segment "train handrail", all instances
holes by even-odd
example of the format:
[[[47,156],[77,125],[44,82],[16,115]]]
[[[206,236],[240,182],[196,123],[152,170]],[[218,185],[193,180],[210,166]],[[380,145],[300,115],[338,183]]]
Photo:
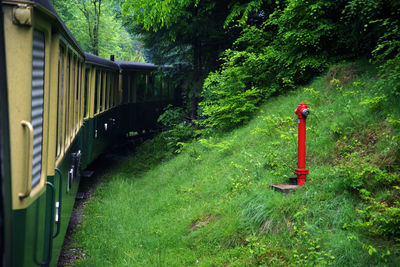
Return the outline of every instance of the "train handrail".
[[[28,177],[27,180],[27,184],[25,188],[25,192],[21,192],[18,194],[19,198],[25,198],[29,196],[32,188],[32,170],[33,152],[33,148],[34,130],[32,124],[27,121],[23,120],[20,122],[23,127],[28,129],[29,133],[29,138],[28,145],[29,149],[28,160],[28,169],[27,173]]]
[[[63,181],[62,177],[62,173],[59,168],[55,168],[56,173],[59,175],[59,191],[58,206],[56,211],[58,220],[56,218],[55,223],[57,225],[57,229],[55,234],[54,234],[52,238],[56,238],[60,232],[61,222],[61,216],[62,198],[62,181]]]
[[[47,183],[45,184],[51,188],[51,199],[50,203],[51,203],[50,213],[50,218],[51,218],[49,234],[48,243],[48,253],[47,258],[46,260],[41,262],[37,260],[36,256],[37,246],[37,238],[38,240],[37,233],[39,231],[36,231],[35,241],[34,256],[34,261],[37,265],[42,266],[48,266],[50,263],[52,257],[53,245],[53,237],[54,215],[54,206],[55,192],[55,188],[53,184],[49,182],[45,182]]]

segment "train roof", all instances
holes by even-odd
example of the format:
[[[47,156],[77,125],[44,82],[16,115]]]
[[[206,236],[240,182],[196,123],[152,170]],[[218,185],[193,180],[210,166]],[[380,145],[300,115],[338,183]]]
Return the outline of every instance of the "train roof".
[[[121,69],[122,70],[141,71],[152,71],[157,69],[159,67],[155,65],[150,63],[133,62],[127,61],[115,61],[119,66]]]
[[[160,66],[149,63],[136,62],[124,61],[114,61],[120,66],[121,70],[136,71],[151,71],[159,69],[171,69],[174,67],[170,66]]]
[[[85,53],[86,63],[102,66],[111,68],[117,70],[119,69],[119,65],[114,62],[110,60],[105,59],[101,57],[97,56],[87,53]]]

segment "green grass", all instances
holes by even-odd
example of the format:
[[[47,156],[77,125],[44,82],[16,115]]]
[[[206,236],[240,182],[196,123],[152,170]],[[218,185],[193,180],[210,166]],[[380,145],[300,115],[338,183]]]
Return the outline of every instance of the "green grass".
[[[73,236],[73,247],[83,248],[87,256],[75,262],[76,266],[273,266],[303,265],[368,266],[395,266],[400,264],[398,239],[393,235],[373,234],[370,228],[361,228],[362,216],[355,210],[367,207],[369,203],[360,196],[360,189],[367,189],[383,201],[392,198],[391,205],[396,207],[399,196],[393,191],[390,183],[385,184],[376,179],[380,169],[384,180],[390,175],[397,176],[391,184],[398,184],[398,131],[387,119],[400,120],[399,105],[393,105],[394,98],[388,97],[383,101],[376,97],[380,94],[390,95],[383,89],[378,92],[374,86],[377,79],[373,68],[365,63],[359,62],[355,64],[343,64],[332,67],[340,84],[329,82],[330,73],[315,80],[308,86],[268,100],[249,124],[232,132],[208,138],[202,138],[185,145],[179,155],[172,155],[160,137],[148,141],[122,163],[100,184],[84,210],[83,224]],[[286,195],[272,191],[268,185],[286,181],[293,173],[297,161],[297,124],[293,111],[302,100],[310,105],[311,114],[307,121],[307,167],[310,171],[305,186],[292,194]],[[371,166],[375,168],[366,174],[360,166]],[[368,100],[368,104],[359,104]]]

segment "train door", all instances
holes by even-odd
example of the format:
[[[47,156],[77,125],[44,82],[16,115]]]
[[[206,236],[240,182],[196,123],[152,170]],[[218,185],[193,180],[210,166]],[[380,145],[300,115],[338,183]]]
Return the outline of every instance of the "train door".
[[[52,23],[40,9],[29,5],[16,5],[14,1],[9,1],[2,6],[4,13],[4,38],[6,50],[6,58],[11,59],[6,62],[9,111],[10,177],[11,199],[12,207],[11,214],[13,223],[11,232],[13,243],[11,247],[13,266],[31,266],[48,262],[51,255],[52,241],[50,233],[50,227],[54,218],[51,214],[54,202],[48,205],[48,194],[54,194],[54,186],[46,181],[49,174],[47,168],[48,164],[49,112],[51,46],[52,40]],[[24,21],[15,21],[15,15],[17,9],[29,17],[30,23],[24,25]]]

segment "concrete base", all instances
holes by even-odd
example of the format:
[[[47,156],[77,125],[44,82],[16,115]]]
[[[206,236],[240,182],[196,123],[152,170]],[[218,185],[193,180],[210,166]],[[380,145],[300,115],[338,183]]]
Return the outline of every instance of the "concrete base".
[[[272,184],[271,187],[276,191],[282,192],[287,194],[288,193],[292,192],[301,187],[302,186],[297,185],[287,184]]]

